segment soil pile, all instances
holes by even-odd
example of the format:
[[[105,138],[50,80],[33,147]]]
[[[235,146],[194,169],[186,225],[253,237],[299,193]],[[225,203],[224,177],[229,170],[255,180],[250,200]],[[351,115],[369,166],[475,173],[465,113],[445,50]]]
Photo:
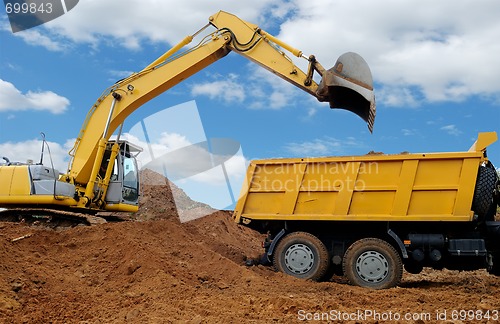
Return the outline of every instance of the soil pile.
[[[216,210],[206,204],[192,200],[183,190],[167,179],[163,176],[149,169],[141,170],[140,178],[141,180],[141,192],[140,207],[138,212],[133,217],[138,220],[144,220],[163,219],[173,217],[179,217],[182,222],[193,220],[216,212]]]
[[[470,310],[500,316],[500,278],[488,275],[485,271],[465,272],[427,270],[417,276],[405,273],[403,281],[399,287],[381,291],[372,291],[348,285],[342,277],[335,277],[329,282],[318,283],[303,281],[275,272],[270,267],[258,266],[248,267],[244,265],[247,257],[256,257],[261,251],[262,235],[232,222],[230,212],[218,211],[208,216],[181,224],[168,193],[174,189],[156,185],[143,191],[139,220],[57,230],[10,223],[0,223],[0,323],[185,323],[236,323],[241,322],[264,323],[270,322],[287,323],[316,318],[333,321],[340,316],[348,322],[391,322],[399,316],[400,322],[429,323],[449,319],[459,323],[459,311]],[[406,316],[412,316],[411,321],[404,320]],[[465,322],[478,322],[466,318]]]

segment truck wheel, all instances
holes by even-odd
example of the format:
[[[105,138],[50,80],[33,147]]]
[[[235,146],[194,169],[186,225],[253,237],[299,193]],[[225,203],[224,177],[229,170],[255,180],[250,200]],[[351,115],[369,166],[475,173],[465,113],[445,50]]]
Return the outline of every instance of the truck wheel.
[[[344,257],[343,264],[344,273],[351,284],[372,289],[381,289],[390,288],[398,285],[402,278],[403,268],[401,258],[393,246],[383,240],[376,238],[364,238],[353,243],[347,250]]]
[[[274,265],[277,270],[301,279],[308,279],[316,281],[320,280],[325,274],[329,266],[329,254],[324,244],[318,238],[311,234],[304,232],[294,232],[285,236],[278,244],[274,252],[273,259]]]
[[[480,221],[488,221],[493,220],[496,212],[496,203],[493,198],[495,188],[498,178],[496,171],[493,167],[480,166],[478,172],[478,173],[472,206],[472,210],[478,215]]]

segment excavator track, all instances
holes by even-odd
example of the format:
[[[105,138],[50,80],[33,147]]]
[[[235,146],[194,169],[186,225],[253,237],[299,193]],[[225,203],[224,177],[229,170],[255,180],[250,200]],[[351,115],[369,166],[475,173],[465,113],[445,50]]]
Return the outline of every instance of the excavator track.
[[[41,208],[13,208],[0,211],[0,221],[17,222],[37,226],[43,226],[51,228],[85,226],[99,225],[108,222],[105,218],[93,215],[69,211]]]

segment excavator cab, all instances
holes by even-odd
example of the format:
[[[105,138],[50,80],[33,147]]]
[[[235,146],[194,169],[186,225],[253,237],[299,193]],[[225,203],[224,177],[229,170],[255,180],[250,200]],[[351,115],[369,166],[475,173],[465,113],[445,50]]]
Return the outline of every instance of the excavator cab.
[[[127,141],[119,141],[120,150],[113,164],[113,169],[105,199],[106,203],[106,210],[113,211],[123,211],[129,209],[132,211],[138,207],[138,203],[140,190],[139,183],[139,170],[136,158],[138,154],[142,152],[142,148]],[[105,153],[104,162],[100,169],[105,170],[109,162],[109,157],[112,151],[109,149]],[[111,147],[116,142],[112,140],[108,142],[108,147]],[[129,204],[130,207],[124,206]]]

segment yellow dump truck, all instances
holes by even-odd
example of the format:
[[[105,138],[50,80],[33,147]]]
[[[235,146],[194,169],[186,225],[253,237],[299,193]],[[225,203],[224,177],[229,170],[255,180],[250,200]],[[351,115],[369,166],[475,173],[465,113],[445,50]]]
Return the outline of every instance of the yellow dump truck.
[[[498,173],[487,157],[485,148],[497,140],[496,132],[481,133],[472,147],[466,152],[384,155],[373,155],[342,157],[279,159],[251,161],[246,180],[234,212],[235,221],[269,234],[264,244],[266,251],[263,257],[280,271],[299,278],[317,280],[326,279],[334,273],[343,273],[351,284],[377,289],[393,287],[400,282],[404,269],[411,273],[418,273],[425,267],[470,270],[485,268],[492,274],[500,275],[500,222],[494,220],[497,206],[500,202]]]

